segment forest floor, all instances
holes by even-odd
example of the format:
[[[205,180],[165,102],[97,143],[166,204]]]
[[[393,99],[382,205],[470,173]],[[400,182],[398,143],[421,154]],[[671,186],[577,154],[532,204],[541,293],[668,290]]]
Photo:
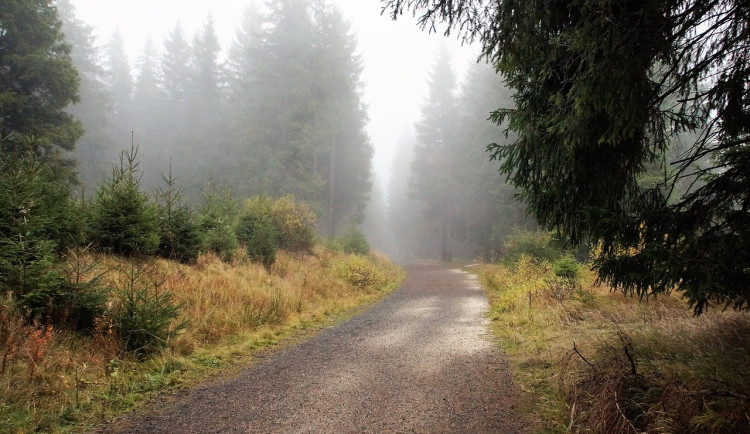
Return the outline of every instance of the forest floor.
[[[382,302],[352,319],[323,331],[307,341],[272,352],[230,379],[215,379],[191,390],[175,392],[146,406],[134,415],[118,419],[100,427],[99,432],[501,432],[526,432],[528,425],[520,415],[519,396],[508,363],[491,335],[486,316],[490,305],[475,276],[461,271],[428,264],[407,265],[409,275],[402,287]]]

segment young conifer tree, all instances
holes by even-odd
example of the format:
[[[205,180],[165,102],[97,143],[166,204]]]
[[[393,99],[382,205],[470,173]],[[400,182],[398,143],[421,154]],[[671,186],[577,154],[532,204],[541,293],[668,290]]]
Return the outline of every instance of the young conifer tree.
[[[130,149],[122,152],[119,165],[113,165],[111,177],[100,185],[92,211],[90,230],[90,237],[98,248],[123,256],[138,256],[155,254],[159,245],[159,231],[158,208],[141,189],[140,173],[137,160],[138,148],[132,145]]]

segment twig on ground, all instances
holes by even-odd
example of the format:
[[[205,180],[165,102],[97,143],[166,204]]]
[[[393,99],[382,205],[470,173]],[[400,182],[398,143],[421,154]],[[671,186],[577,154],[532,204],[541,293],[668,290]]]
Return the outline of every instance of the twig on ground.
[[[639,433],[639,432],[625,415],[622,411],[619,405],[618,400],[617,393],[615,390],[614,394],[615,398],[615,404],[617,409],[621,416],[627,423],[630,428],[637,434]]]
[[[573,341],[573,351],[588,365],[596,372],[597,370],[595,366],[591,363],[578,351],[575,341]]]

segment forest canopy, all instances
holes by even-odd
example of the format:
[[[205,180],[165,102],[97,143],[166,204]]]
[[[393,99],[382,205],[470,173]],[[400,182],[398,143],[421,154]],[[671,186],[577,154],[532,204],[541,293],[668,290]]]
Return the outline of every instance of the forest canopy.
[[[668,0],[633,3],[621,0],[560,2],[543,2],[467,0],[383,0],[384,10],[395,19],[406,11],[419,16],[419,24],[433,32],[445,25],[445,34],[456,33],[465,41],[481,41],[482,53],[503,76],[514,95],[515,109],[497,109],[492,120],[508,123],[508,131],[518,136],[511,144],[490,145],[491,156],[500,161],[500,169],[520,191],[519,196],[542,225],[559,230],[572,244],[591,243],[597,245],[595,265],[601,277],[618,289],[643,296],[677,290],[683,291],[697,314],[714,304],[745,309],[750,307],[750,109],[750,4],[744,1]]]

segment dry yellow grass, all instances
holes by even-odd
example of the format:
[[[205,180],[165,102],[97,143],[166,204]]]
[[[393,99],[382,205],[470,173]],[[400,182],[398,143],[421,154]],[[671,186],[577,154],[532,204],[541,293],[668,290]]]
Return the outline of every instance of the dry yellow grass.
[[[640,301],[595,284],[595,276],[589,272],[581,278],[581,287],[562,300],[551,296],[549,264],[522,261],[514,268],[496,265],[485,265],[477,269],[491,297],[494,330],[514,365],[518,383],[527,393],[529,413],[537,415],[537,431],[549,432],[750,432],[750,315],[746,312],[712,310],[697,318],[677,294]]]
[[[247,261],[223,262],[213,255],[200,256],[196,264],[186,265],[164,260],[150,260],[134,265],[141,268],[143,278],[163,291],[171,291],[176,302],[182,305],[182,317],[188,320],[188,327],[167,345],[164,351],[141,361],[123,351],[123,346],[106,317],[101,319],[93,336],[84,336],[24,323],[9,307],[11,302],[6,298],[0,306],[0,363],[0,425],[10,432],[79,430],[141,403],[155,392],[192,383],[220,368],[249,358],[253,350],[276,344],[279,339],[325,322],[383,296],[403,279],[403,271],[382,258],[375,257],[365,260],[382,278],[372,285],[358,286],[350,282],[336,270],[352,260],[349,256],[320,248],[313,255],[295,256],[282,251],[270,271]],[[106,272],[105,279],[115,288],[132,265],[112,256],[96,256],[88,259],[98,261]]]

